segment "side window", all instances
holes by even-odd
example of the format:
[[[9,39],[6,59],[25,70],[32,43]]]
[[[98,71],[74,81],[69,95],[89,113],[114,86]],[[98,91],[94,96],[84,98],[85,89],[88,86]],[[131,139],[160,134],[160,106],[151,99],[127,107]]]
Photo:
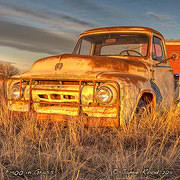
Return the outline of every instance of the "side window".
[[[85,39],[83,39],[81,43],[80,49],[78,50],[80,55],[90,55],[91,47],[91,42]]]
[[[161,61],[164,60],[164,55],[162,46],[162,42],[161,39],[155,36],[153,37],[152,52],[152,58],[155,60]]]

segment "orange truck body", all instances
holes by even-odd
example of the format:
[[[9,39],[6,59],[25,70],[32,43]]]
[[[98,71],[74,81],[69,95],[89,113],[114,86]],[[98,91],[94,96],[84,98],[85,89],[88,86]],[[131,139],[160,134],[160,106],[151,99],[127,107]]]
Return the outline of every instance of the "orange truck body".
[[[175,84],[175,90],[176,98],[179,99],[180,95],[180,90],[179,92],[180,84],[180,40],[166,40],[166,47],[168,56],[170,57],[173,55],[171,54],[176,54],[178,58],[176,61],[174,61],[170,60],[169,62],[174,74]]]
[[[167,52],[169,57],[173,54],[175,53],[178,54],[179,57],[177,61],[174,61],[170,60],[170,64],[172,69],[173,69],[173,73],[177,75],[179,75],[180,73],[180,39],[179,41],[177,40],[178,41],[174,40],[166,40],[166,44]]]

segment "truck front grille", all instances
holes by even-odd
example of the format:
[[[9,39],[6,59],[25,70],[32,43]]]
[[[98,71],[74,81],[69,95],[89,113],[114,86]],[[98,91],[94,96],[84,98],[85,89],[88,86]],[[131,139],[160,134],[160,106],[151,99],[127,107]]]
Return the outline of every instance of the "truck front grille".
[[[83,113],[91,117],[119,117],[120,108],[119,97],[120,96],[119,87],[118,83],[116,81],[98,80],[77,80],[47,79],[37,79],[34,78],[30,79],[19,79],[21,88],[19,89],[25,89],[23,95],[18,99],[8,99],[9,109],[15,111],[26,111],[40,113],[51,113],[67,115],[78,116]],[[100,85],[107,82],[112,83],[116,87],[118,96],[116,101],[113,105],[108,105],[98,104],[95,97],[96,88]],[[84,87],[89,88],[89,92],[87,94],[82,93]],[[16,78],[11,78],[12,80]],[[82,96],[86,96],[85,98]]]

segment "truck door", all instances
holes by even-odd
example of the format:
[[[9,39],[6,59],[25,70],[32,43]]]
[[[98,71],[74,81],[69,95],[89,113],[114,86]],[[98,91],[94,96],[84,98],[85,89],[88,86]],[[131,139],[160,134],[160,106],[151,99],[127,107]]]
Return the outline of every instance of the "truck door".
[[[165,63],[164,62],[160,63],[162,61],[167,58],[166,56],[166,52],[164,48],[165,47],[163,44],[162,39],[157,36],[153,36],[152,43],[152,59],[153,63],[152,72],[152,77],[151,84],[156,94],[156,103],[160,105],[167,106],[171,105],[173,103],[174,97],[174,76],[171,68],[169,64],[169,61]]]

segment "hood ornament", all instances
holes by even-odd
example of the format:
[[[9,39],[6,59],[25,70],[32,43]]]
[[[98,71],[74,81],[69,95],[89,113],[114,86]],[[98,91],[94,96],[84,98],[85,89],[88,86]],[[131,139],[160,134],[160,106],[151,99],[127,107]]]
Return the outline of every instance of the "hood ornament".
[[[63,66],[63,62],[62,64],[61,61],[62,56],[59,56],[59,64],[58,62],[55,66],[55,71],[59,70],[59,72],[62,68]]]
[[[57,63],[55,66],[55,71],[59,70],[60,71],[62,69],[63,65],[63,63]]]

